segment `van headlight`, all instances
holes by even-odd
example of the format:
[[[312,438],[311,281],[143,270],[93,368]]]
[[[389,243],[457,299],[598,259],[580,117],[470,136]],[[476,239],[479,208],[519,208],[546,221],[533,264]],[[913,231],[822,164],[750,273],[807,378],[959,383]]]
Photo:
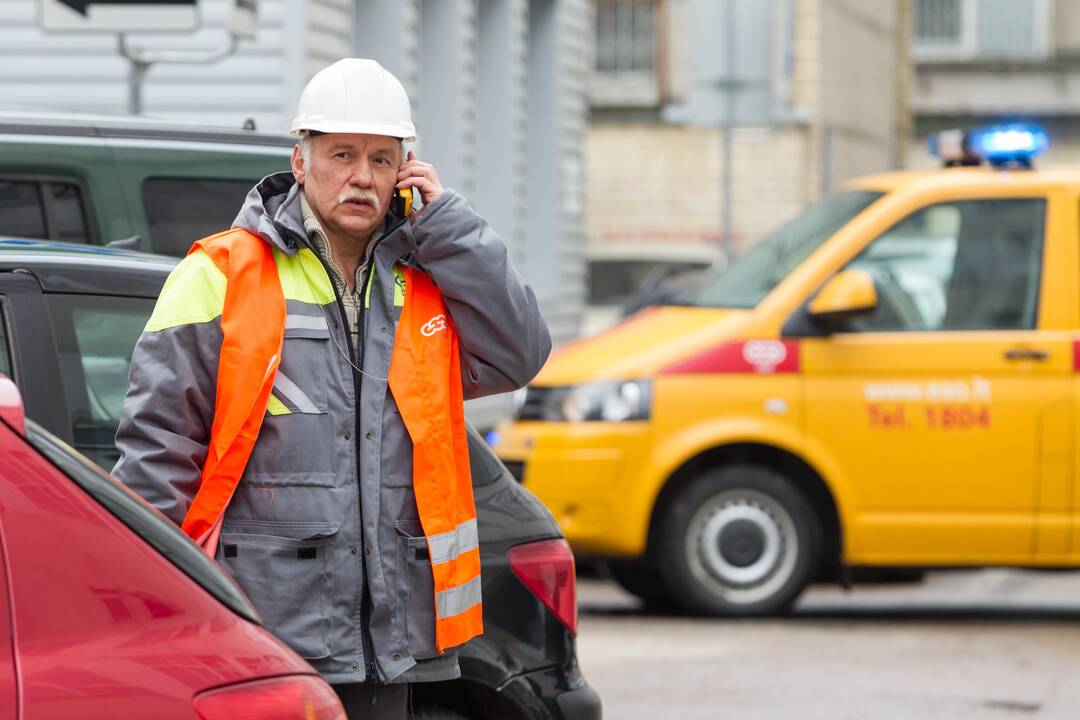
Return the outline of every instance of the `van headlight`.
[[[630,381],[610,381],[594,382],[563,388],[548,401],[545,415],[551,420],[571,422],[593,421],[616,422],[649,419],[651,407],[651,381],[646,380]]]

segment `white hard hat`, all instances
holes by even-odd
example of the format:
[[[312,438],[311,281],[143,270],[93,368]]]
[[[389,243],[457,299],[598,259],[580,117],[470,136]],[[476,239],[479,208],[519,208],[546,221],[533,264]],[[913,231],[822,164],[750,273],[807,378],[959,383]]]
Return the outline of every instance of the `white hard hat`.
[[[397,78],[372,59],[348,58],[338,61],[320,71],[309,81],[300,98],[297,114],[292,123],[291,134],[300,135],[307,131],[330,133],[359,133],[389,136],[408,141],[415,140],[415,128],[412,121],[410,103],[405,89]]]

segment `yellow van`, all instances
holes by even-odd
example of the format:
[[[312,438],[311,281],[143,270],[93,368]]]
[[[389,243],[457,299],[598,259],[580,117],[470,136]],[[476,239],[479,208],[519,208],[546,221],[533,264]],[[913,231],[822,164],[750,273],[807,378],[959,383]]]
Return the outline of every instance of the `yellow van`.
[[[1016,566],[1080,566],[1080,478],[1077,473],[1080,309],[1080,170],[1031,170],[1030,157],[1045,147],[1045,134],[1035,128],[1013,126],[941,138],[939,150],[954,167],[928,172],[897,172],[859,179],[761,242],[723,273],[711,277],[679,306],[645,310],[610,331],[562,349],[528,389],[516,420],[500,428],[495,450],[527,487],[545,502],[578,552],[608,559],[618,582],[646,600],[669,602],[698,613],[747,615],[780,612],[814,579],[841,579],[853,567]],[[981,156],[990,160],[989,167],[970,167]]]

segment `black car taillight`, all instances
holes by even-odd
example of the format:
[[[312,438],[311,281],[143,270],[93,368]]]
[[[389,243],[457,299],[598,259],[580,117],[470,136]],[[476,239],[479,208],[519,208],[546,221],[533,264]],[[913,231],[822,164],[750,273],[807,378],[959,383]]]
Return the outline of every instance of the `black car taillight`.
[[[569,630],[576,637],[577,630],[577,618],[575,561],[569,545],[564,538],[555,538],[516,546],[510,549],[508,558],[511,569],[521,581]]]

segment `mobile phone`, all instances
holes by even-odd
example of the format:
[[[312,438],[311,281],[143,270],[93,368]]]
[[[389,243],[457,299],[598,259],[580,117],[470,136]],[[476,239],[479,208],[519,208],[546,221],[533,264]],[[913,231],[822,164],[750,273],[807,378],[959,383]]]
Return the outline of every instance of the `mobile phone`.
[[[392,200],[393,208],[397,214],[407,217],[413,213],[414,209],[414,191],[412,187],[406,187],[408,188],[396,189]]]

